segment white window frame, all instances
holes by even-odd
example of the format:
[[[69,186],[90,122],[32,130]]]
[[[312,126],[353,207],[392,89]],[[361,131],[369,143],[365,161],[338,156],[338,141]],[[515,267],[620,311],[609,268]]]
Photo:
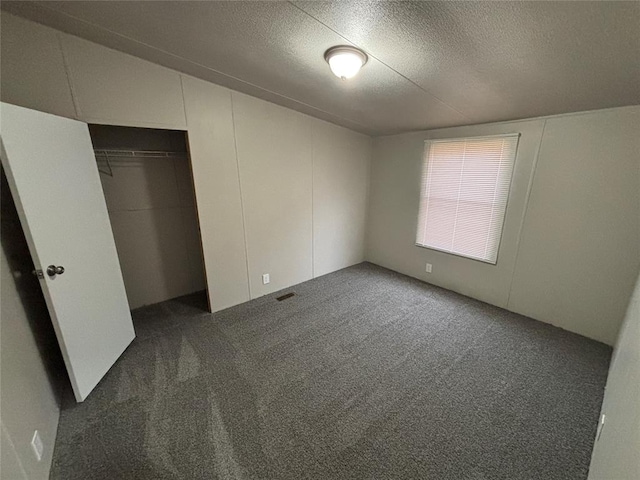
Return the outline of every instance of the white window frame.
[[[424,145],[420,181],[420,191],[418,212],[415,230],[415,246],[426,249],[440,252],[458,257],[483,263],[488,265],[495,266],[498,264],[504,231],[504,226],[506,221],[514,175],[517,163],[519,145],[521,133],[518,132],[514,133],[509,133],[479,136],[457,137],[430,139],[424,140]],[[421,219],[420,205],[424,194],[423,190],[425,186],[424,181],[429,167],[428,162],[429,146],[434,143],[442,143],[479,140],[495,138],[504,138],[507,137],[517,137],[516,141],[512,167],[508,185],[508,189],[500,233],[499,237],[495,262],[473,256],[469,256],[462,253],[439,248],[419,243],[418,236]]]

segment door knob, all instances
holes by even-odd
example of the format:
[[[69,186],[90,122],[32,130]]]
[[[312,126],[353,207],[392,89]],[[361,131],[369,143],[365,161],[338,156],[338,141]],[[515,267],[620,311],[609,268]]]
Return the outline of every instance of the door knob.
[[[64,267],[62,266],[49,265],[47,268],[46,273],[47,271],[48,276],[53,277],[56,275],[60,275],[64,273],[65,271]]]

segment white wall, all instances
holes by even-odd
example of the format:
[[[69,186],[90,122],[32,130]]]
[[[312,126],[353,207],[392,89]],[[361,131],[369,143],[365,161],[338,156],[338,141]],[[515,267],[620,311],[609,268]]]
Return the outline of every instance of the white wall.
[[[7,260],[7,254],[4,247],[0,253],[1,292],[2,302],[0,326],[0,390],[1,416],[0,421],[2,440],[2,462],[0,466],[0,477],[4,479],[41,480],[47,479],[51,463],[59,415],[59,410],[54,391],[42,362],[38,346],[31,329],[28,315],[23,305],[16,281]],[[45,448],[42,461],[38,462],[32,452],[30,444],[34,430],[39,430]],[[29,272],[19,271],[15,275],[29,275]]]
[[[365,242],[366,216],[362,213],[367,211],[371,153],[371,139],[362,135],[353,135],[350,131],[313,118],[313,200],[313,268],[314,276],[319,276],[362,261],[362,246]]]
[[[100,175],[130,308],[136,308],[205,289],[204,271],[189,161],[186,154],[159,158],[137,157],[111,157],[110,162],[112,176],[104,174]]]
[[[453,128],[376,138],[372,167],[367,259],[383,266],[610,344],[614,343],[640,264],[640,163],[638,137],[640,125],[640,107],[628,107],[549,118]],[[498,260],[495,266],[415,246],[415,241],[424,139],[488,135],[512,132],[521,134]],[[433,264],[433,274],[425,273],[426,262]]]
[[[626,309],[640,265],[640,126],[640,106],[549,118],[546,122],[530,198],[527,207],[508,306],[512,310],[613,345]]]
[[[602,408],[602,412],[605,416],[605,423],[601,433],[594,446],[588,480],[635,480],[640,478],[640,399],[640,277],[639,277],[618,338],[609,372]]]
[[[187,130],[193,170],[207,281],[212,309],[216,311],[303,281],[321,275],[364,260],[364,225],[367,209],[367,177],[371,152],[371,138],[363,135],[185,75],[2,12],[2,100],[93,123]],[[42,66],[32,54],[42,49],[52,52]],[[271,284],[262,286],[262,273],[271,274]],[[50,82],[41,81],[48,71],[57,72]],[[325,206],[315,205],[329,199]]]
[[[312,278],[312,153],[313,147],[311,118],[307,116],[243,94],[233,92],[232,97],[238,162],[244,212],[250,291],[252,298],[299,283]],[[263,285],[261,276],[269,272],[271,284]]]
[[[189,138],[189,145],[199,217],[210,302],[214,310],[232,306],[250,299],[249,294],[245,237],[233,120],[231,92],[227,89],[189,77],[182,77]]]
[[[32,23],[7,14],[3,11],[0,15],[1,26],[0,33],[1,62],[0,91],[3,101],[66,117],[75,118],[76,112],[64,62],[59,33],[54,30],[46,28],[34,28]]]
[[[67,66],[68,78],[70,84],[78,118],[89,123],[102,123],[132,126],[153,126],[178,129],[186,127],[186,122],[179,74],[163,67],[141,60],[69,35],[58,34]]]

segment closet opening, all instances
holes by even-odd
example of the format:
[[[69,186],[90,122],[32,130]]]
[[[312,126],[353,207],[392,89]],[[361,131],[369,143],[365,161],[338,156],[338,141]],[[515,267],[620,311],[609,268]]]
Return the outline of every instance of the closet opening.
[[[210,306],[207,291],[202,246],[186,132],[182,131],[90,124],[89,128],[129,304],[131,310],[168,301],[167,306],[178,313],[183,305],[209,312]]]

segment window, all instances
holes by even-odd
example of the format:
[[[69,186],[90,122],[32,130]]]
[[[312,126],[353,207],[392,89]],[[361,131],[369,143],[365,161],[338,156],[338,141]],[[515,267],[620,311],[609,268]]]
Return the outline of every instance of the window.
[[[426,141],[418,223],[416,241],[417,245],[459,255],[496,265],[519,134],[497,136]]]

